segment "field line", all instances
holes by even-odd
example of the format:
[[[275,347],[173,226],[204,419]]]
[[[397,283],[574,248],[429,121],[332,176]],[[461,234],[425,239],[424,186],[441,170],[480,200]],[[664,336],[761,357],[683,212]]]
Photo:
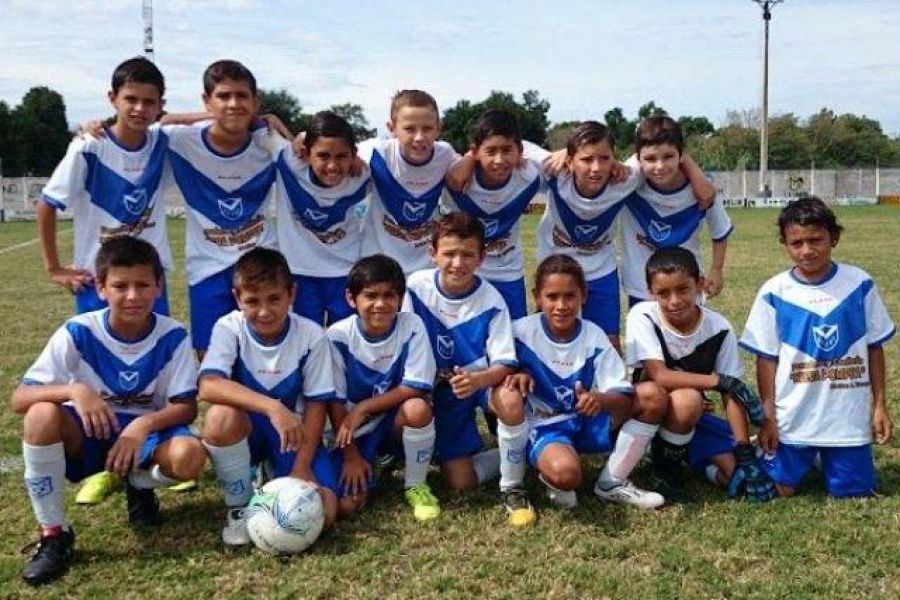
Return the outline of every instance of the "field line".
[[[26,247],[39,242],[39,238],[37,237],[30,240],[13,245],[6,248],[0,249],[0,255],[5,254],[12,251]],[[57,236],[61,234],[66,233],[72,230],[72,226],[68,228],[57,231]]]

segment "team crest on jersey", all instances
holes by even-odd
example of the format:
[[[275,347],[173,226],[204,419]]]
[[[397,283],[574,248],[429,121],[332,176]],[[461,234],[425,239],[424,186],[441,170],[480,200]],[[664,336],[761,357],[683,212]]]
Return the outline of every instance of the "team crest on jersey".
[[[222,216],[229,220],[238,220],[243,214],[243,203],[241,197],[233,197],[229,198],[222,198],[218,199],[218,207]]]
[[[385,394],[388,390],[390,382],[385,380],[378,383],[373,386],[373,397]]]
[[[146,207],[147,203],[147,192],[142,188],[136,188],[132,193],[123,195],[122,199],[125,207],[128,212],[134,215],[141,215]]]
[[[671,235],[672,227],[670,224],[650,219],[649,234],[652,239],[657,242],[663,242]]]
[[[437,351],[440,356],[445,359],[451,359],[454,353],[455,345],[454,341],[451,336],[437,335]]]
[[[304,212],[304,216],[311,222],[315,225],[320,226],[328,218],[328,214],[326,212],[318,210],[311,208],[307,208]]]
[[[139,380],[139,375],[138,371],[119,371],[118,378],[119,384],[124,390],[129,392],[134,390],[138,384]]]
[[[484,228],[485,237],[491,238],[496,236],[499,230],[499,219],[483,219],[479,218],[479,220],[482,224]]]
[[[580,236],[585,239],[592,239],[596,234],[600,226],[588,224],[580,224],[575,227],[576,233]]]
[[[423,202],[407,202],[403,204],[403,214],[406,219],[412,221],[417,221],[425,217],[425,212],[427,204]]]
[[[568,386],[561,385],[553,387],[557,401],[565,407],[571,407],[573,403],[574,392],[572,388]]]
[[[39,498],[47,496],[53,492],[53,487],[52,478],[49,476],[44,476],[42,477],[26,478],[26,483],[29,493],[32,497]]]
[[[821,326],[812,326],[813,337],[815,345],[820,349],[824,351],[830,351],[837,345],[839,338],[839,331],[837,325],[822,324]]]

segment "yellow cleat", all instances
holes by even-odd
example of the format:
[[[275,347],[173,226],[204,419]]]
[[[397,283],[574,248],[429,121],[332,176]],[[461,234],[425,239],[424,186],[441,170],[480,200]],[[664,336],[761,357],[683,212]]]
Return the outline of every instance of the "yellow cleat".
[[[502,503],[507,512],[507,521],[511,526],[519,528],[531,526],[536,522],[537,514],[530,502],[524,489],[516,487],[501,492],[501,497]]]
[[[76,504],[89,505],[95,505],[101,502],[121,485],[121,481],[116,475],[111,472],[103,470],[85,479],[75,498]]]
[[[413,509],[414,518],[420,522],[424,522],[436,519],[440,514],[441,510],[437,499],[433,494],[427,484],[423,483],[409,488],[405,491],[405,495],[407,502]]]
[[[191,491],[195,490],[198,486],[197,480],[194,479],[190,480],[186,480],[165,488],[167,491],[180,492],[184,492]]]

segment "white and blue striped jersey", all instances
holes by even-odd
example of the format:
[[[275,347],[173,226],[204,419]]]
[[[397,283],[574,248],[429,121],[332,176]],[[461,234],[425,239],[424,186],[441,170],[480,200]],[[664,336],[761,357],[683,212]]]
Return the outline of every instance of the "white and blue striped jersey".
[[[276,205],[276,223],[279,248],[285,256],[293,274],[314,277],[337,277],[346,276],[353,264],[359,259],[362,236],[362,212],[358,210],[368,194],[370,181],[368,168],[358,177],[346,177],[338,186],[326,187],[318,184],[309,164],[296,157],[289,143],[285,139],[276,161],[278,173],[279,199]]]
[[[232,266],[242,254],[256,246],[275,247],[275,229],[268,216],[271,197],[275,195],[276,169],[268,131],[265,127],[255,128],[244,147],[229,155],[224,155],[213,149],[208,140],[209,121],[188,126],[173,125],[162,128],[169,137],[169,157],[175,181],[185,200],[187,225],[186,236],[186,273],[189,285],[194,285]]]
[[[820,282],[811,284],[797,279],[791,270],[780,273],[769,280],[760,288],[750,312],[740,343],[742,347],[762,357],[777,361],[775,380],[775,406],[781,442],[825,446],[854,446],[871,443],[871,396],[868,351],[870,347],[881,346],[894,335],[895,329],[871,277],[859,268],[844,264],[834,264],[828,275]]]
[[[336,400],[331,364],[330,345],[323,329],[310,320],[289,312],[285,329],[278,339],[270,342],[262,340],[251,328],[241,312],[236,310],[220,318],[214,326],[209,347],[200,367],[200,376],[216,374],[234,381],[258,393],[280,401],[289,409],[302,414],[306,402],[324,402]]]
[[[482,185],[477,175],[473,175],[467,189],[461,192],[449,191],[458,210],[471,214],[481,221],[485,232],[485,259],[477,273],[490,281],[513,281],[523,278],[524,260],[520,229],[520,218],[527,211],[529,204],[542,187],[542,176],[539,165],[528,160],[523,168],[514,169],[508,182],[498,188],[488,188]]]
[[[383,394],[400,385],[420,390],[427,395],[432,389],[435,376],[435,363],[424,325],[417,315],[410,313],[398,313],[392,328],[387,334],[376,339],[365,335],[359,316],[354,314],[330,326],[327,333],[332,345],[332,367],[337,397],[347,403],[347,411],[352,410],[356,403]],[[356,438],[375,429],[386,413],[374,416],[354,432]]]
[[[546,425],[577,417],[575,387],[579,381],[584,389],[608,393],[615,392],[629,394],[633,393],[633,386],[627,382],[624,363],[601,328],[589,321],[578,319],[576,333],[571,340],[564,342],[556,341],[546,328],[545,318],[542,313],[536,313],[516,320],[513,325],[515,344],[521,370],[527,372],[533,380],[534,388],[526,397],[527,415],[531,426]]]
[[[364,140],[358,147],[359,157],[370,165],[373,186],[365,219],[361,255],[365,256],[381,253],[397,260],[406,275],[429,266],[428,249],[447,170],[459,157],[449,144],[441,141],[435,142],[433,155],[429,161],[420,165],[411,164],[402,157],[396,138]]]
[[[109,328],[109,308],[78,315],[65,322],[51,337],[41,354],[23,377],[23,384],[70,384],[80,381],[98,392],[115,412],[140,415],[160,410],[171,402],[194,402],[196,398],[197,369],[189,335],[183,326],[173,319],[152,313],[152,328],[139,340],[124,340]]]
[[[94,273],[96,255],[103,241],[123,235],[131,235],[146,240],[156,248],[165,269],[172,270],[173,262],[167,234],[163,192],[169,177],[166,155],[169,138],[157,127],[150,127],[142,147],[133,150],[124,148],[109,130],[103,138],[79,137],[72,141],[65,156],[56,168],[42,192],[44,201],[57,209],[72,211],[74,234],[74,267]]]

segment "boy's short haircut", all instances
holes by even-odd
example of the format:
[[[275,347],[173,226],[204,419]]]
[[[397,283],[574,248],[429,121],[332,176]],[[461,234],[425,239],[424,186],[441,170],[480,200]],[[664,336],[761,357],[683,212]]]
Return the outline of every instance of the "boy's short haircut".
[[[219,60],[209,65],[203,75],[203,81],[204,91],[207,95],[211,94],[216,85],[226,80],[230,80],[240,82],[246,82],[250,88],[252,95],[257,96],[257,85],[255,77],[249,69],[240,62],[232,60]]]
[[[484,251],[485,241],[485,234],[483,225],[477,218],[470,214],[465,212],[457,211],[441,216],[435,223],[432,235],[432,248],[436,250],[440,239],[444,237],[453,236],[463,239],[474,238],[478,240],[480,248]]]
[[[821,227],[827,230],[833,240],[838,239],[843,229],[837,222],[834,212],[818,197],[812,196],[797,199],[783,208],[778,217],[778,224],[781,241],[784,242],[786,229],[792,225]]]
[[[292,290],[293,281],[288,263],[283,255],[278,250],[262,247],[257,247],[242,255],[236,262],[232,279],[232,287],[239,292],[246,289],[255,290],[266,285]]]
[[[682,130],[677,121],[667,116],[652,116],[644,119],[639,123],[635,135],[635,152],[639,154],[643,147],[666,144],[673,146],[681,153],[684,145]]]
[[[570,256],[558,254],[546,257],[538,266],[535,273],[534,283],[534,287],[537,292],[541,290],[546,279],[552,275],[568,275],[572,277],[581,291],[583,295],[587,295],[587,286],[585,274],[580,264]]]
[[[671,274],[677,272],[681,272],[698,282],[701,276],[699,264],[692,252],[682,247],[660,248],[653,253],[646,263],[645,270],[648,289],[652,289],[652,280],[658,274]]]
[[[383,254],[376,254],[359,259],[352,267],[347,278],[347,289],[350,294],[354,298],[360,294],[365,287],[385,283],[389,284],[394,291],[402,298],[406,289],[406,280],[403,270],[397,261]]]
[[[165,89],[164,77],[160,71],[153,62],[143,57],[136,57],[127,60],[118,65],[113,72],[111,79],[111,88],[114,94],[117,94],[120,88],[127,83],[148,84],[157,88],[160,98],[164,97]]]
[[[515,114],[503,109],[491,109],[484,112],[480,118],[472,125],[472,140],[476,147],[481,145],[485,140],[492,136],[499,136],[513,140],[517,144],[521,145],[522,141],[522,128]]]
[[[606,141],[612,149],[615,147],[613,138],[611,132],[607,126],[596,121],[585,121],[577,126],[568,137],[566,147],[568,156],[574,156],[580,147],[587,144],[598,144]]]
[[[435,112],[436,118],[440,118],[438,106],[436,101],[433,96],[421,90],[412,89],[410,90],[400,90],[392,98],[390,109],[390,118],[392,123],[396,120],[397,114],[401,108],[406,107],[430,108]]]
[[[95,269],[97,280],[103,285],[111,268],[120,267],[151,266],[155,280],[160,283],[164,275],[164,270],[157,252],[153,245],[144,240],[131,236],[122,235],[108,240],[101,245],[95,260]]]
[[[356,144],[355,135],[352,127],[346,119],[331,111],[322,111],[315,114],[306,130],[303,142],[305,148],[308,152],[317,140],[322,137],[337,138],[342,138],[355,152]]]

